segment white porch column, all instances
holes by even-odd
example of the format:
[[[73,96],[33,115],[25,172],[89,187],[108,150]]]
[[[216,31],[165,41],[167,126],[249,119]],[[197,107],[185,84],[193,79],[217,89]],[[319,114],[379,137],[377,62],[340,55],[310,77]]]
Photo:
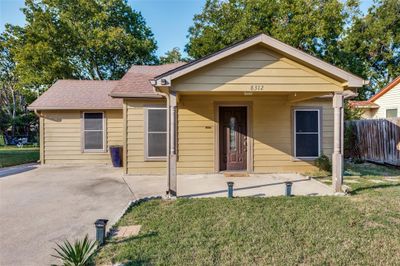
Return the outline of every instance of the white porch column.
[[[177,147],[176,141],[177,137],[177,105],[176,92],[171,91],[169,97],[170,97],[169,102],[169,110],[170,118],[169,120],[170,124],[169,152],[168,150],[169,156],[169,173],[168,175],[169,179],[168,181],[169,193],[172,197],[177,195],[177,151],[176,153]]]
[[[332,180],[333,188],[335,192],[342,192],[343,176],[343,132],[344,121],[343,118],[343,107],[344,109],[343,100],[343,93],[335,93],[333,97],[334,119],[334,142],[332,160]]]

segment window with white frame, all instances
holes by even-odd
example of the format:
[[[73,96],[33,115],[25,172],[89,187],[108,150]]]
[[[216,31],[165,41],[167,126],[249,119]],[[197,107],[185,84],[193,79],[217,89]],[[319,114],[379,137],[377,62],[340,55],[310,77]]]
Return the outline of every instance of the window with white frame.
[[[97,151],[101,152],[105,151],[105,143],[104,120],[104,113],[100,112],[84,112],[83,115],[83,147],[84,151]]]
[[[156,159],[165,158],[167,154],[167,112],[166,108],[162,107],[147,107],[146,110],[145,124],[146,128],[146,141],[145,145],[146,157],[148,159]]]
[[[297,158],[315,158],[320,156],[320,109],[294,109],[294,156]]]

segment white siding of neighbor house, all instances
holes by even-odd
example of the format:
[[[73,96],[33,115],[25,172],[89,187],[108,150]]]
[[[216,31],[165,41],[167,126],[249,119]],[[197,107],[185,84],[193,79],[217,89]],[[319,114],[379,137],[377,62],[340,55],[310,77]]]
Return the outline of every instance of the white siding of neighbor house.
[[[397,85],[375,101],[375,103],[379,105],[380,107],[372,118],[376,119],[381,118],[386,118],[386,110],[388,109],[392,109],[397,108],[398,112],[398,118],[400,115],[400,84],[397,84]]]

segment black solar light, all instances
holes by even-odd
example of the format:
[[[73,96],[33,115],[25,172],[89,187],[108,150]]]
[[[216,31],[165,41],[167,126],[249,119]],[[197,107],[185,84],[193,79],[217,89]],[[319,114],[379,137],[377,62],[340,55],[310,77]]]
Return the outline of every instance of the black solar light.
[[[106,232],[106,225],[108,221],[107,219],[99,219],[95,221],[96,233],[96,240],[100,246],[104,244],[105,240]]]
[[[228,189],[228,198],[233,198],[233,188],[234,182],[230,182],[232,181],[228,182],[227,181]]]
[[[289,182],[285,182],[285,196],[292,196],[292,184],[294,183],[287,181]]]

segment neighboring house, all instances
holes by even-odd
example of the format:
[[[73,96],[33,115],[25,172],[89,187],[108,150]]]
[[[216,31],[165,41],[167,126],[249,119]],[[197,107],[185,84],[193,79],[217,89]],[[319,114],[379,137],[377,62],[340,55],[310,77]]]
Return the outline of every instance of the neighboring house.
[[[350,104],[353,108],[356,108],[362,110],[362,118],[368,119],[372,118],[373,119],[387,118],[400,117],[400,75],[390,83],[367,101],[351,101]]]
[[[118,144],[123,146],[123,166],[125,174],[134,175],[141,174],[168,175],[168,192],[175,194],[178,174],[202,174],[226,171],[245,171],[253,173],[302,172],[314,169],[314,159],[324,154],[332,158],[334,186],[337,191],[341,190],[343,156],[343,95],[352,95],[351,91],[367,83],[363,79],[294,48],[264,34],[260,34],[233,45],[213,54],[186,64],[181,63],[157,66],[133,66],[120,81],[94,81],[60,80],[28,107],[40,116],[41,140],[41,162],[45,164],[66,163],[109,163],[108,146]]]

